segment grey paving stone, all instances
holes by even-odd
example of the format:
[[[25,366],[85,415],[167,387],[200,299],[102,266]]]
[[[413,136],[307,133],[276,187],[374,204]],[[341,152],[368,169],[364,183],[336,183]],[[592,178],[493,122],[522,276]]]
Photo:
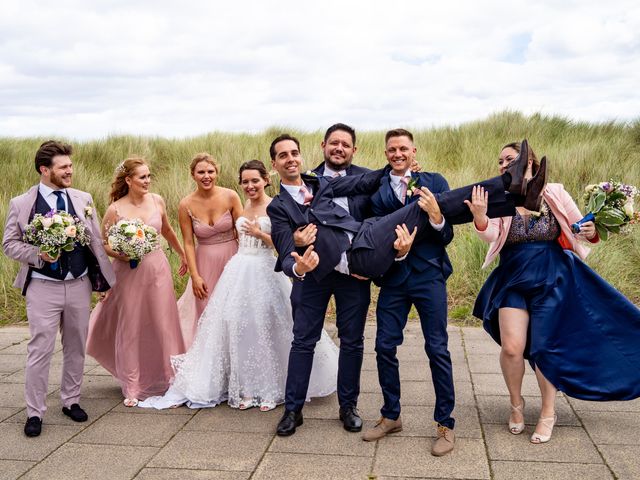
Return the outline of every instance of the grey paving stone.
[[[640,478],[640,446],[636,445],[603,445],[599,447],[606,462],[611,468],[619,480],[636,480]]]
[[[111,376],[111,373],[106,370],[106,369],[99,365],[87,365],[85,371],[85,375],[94,375],[107,376]]]
[[[428,360],[425,354],[423,361],[408,361],[400,362],[400,372],[401,382],[406,381],[426,381],[431,382],[431,371]],[[453,367],[453,375],[454,381],[464,381],[469,382],[471,379],[468,370],[464,364],[458,363]],[[376,369],[376,376],[375,381],[378,382]]]
[[[365,353],[363,358],[362,371],[377,371],[376,355],[374,354],[369,353]]]
[[[402,405],[435,405],[435,394],[431,382],[416,382],[406,381],[401,383],[401,401]],[[454,385],[456,400],[456,405],[474,405],[475,403],[471,382],[466,382],[462,381],[456,382],[454,379]]]
[[[30,468],[35,465],[35,462],[22,461],[14,460],[0,460],[0,480],[13,480],[18,478],[26,472]]]
[[[499,361],[499,356],[494,354],[473,354],[467,356],[468,367],[471,373],[488,373],[501,374],[501,369]]]
[[[134,414],[108,413],[74,438],[74,442],[79,443],[141,446],[162,446],[173,437],[192,416],[174,415],[154,416]]]
[[[60,363],[52,364],[50,365],[49,376],[49,384],[54,385],[60,385],[62,376],[63,365]],[[24,366],[12,374],[11,374],[0,380],[0,383],[25,383],[25,370]],[[92,366],[85,366],[85,376],[87,369],[96,368]]]
[[[437,478],[479,479],[490,479],[489,467],[482,439],[456,438],[456,445],[454,451],[442,457],[434,457],[430,453],[433,438],[401,437],[386,437],[378,442],[378,447],[373,471],[376,475]]]
[[[9,355],[0,353],[0,373],[4,373],[11,374],[24,369],[26,360],[26,355]]]
[[[80,404],[87,413],[89,418],[86,422],[77,423],[62,413],[62,405],[59,396],[55,394],[47,397],[47,411],[45,415],[45,420],[46,424],[67,426],[73,425],[85,428],[107,412],[115,405],[115,400],[111,399],[81,399]],[[22,408],[13,416],[5,421],[12,423],[24,423],[27,417],[26,408]]]
[[[16,460],[39,461],[48,455],[80,431],[80,427],[74,426],[59,426],[46,424],[46,416],[43,425],[40,437],[30,438],[25,436],[23,430],[25,424],[9,423],[5,422],[0,424],[0,459],[7,460]]]
[[[73,443],[66,443],[27,473],[25,480],[32,479],[63,480],[84,478],[89,479],[98,479],[123,480],[132,478],[158,450],[157,448],[107,445],[84,445]]]
[[[601,402],[580,400],[568,397],[568,400],[575,410],[580,412],[586,411],[617,412],[640,412],[640,398],[638,399],[627,401],[619,401]]]
[[[275,434],[276,426],[283,412],[283,408],[281,407],[268,412],[261,412],[257,407],[242,411],[229,407],[225,404],[212,408],[201,409],[185,426],[184,429],[188,430],[218,432],[234,432],[247,433],[252,432],[256,433]]]
[[[269,452],[264,457],[254,474],[251,480],[279,480],[286,479],[321,480],[350,479],[366,479],[371,470],[372,458],[366,457],[307,454],[303,455],[290,453],[273,453]]]
[[[547,444],[534,445],[529,442],[532,431],[528,428],[528,434],[512,435],[503,425],[484,425],[485,438],[490,460],[527,461],[558,462],[563,463],[587,463],[602,464],[602,460],[595,447],[585,432],[582,428],[558,426],[554,428],[552,439]]]
[[[490,339],[485,341],[465,341],[465,349],[468,356],[472,355],[485,354],[489,354],[498,355],[500,351],[500,346]]]
[[[0,354],[26,354],[26,347],[29,337],[28,330],[23,333],[18,332],[14,333],[0,333]]]
[[[491,463],[493,471],[493,480],[510,480],[514,479],[523,480],[565,480],[569,479],[592,480],[597,480],[614,479],[606,465],[567,463],[537,462],[515,462],[495,461]]]
[[[88,375],[84,377],[81,393],[83,398],[115,398],[124,399],[120,386],[116,380],[112,377],[98,375],[92,376]]]
[[[586,429],[593,440],[597,445],[606,444],[640,445],[640,436],[638,430],[638,414],[634,412],[581,412],[580,415]]]
[[[251,474],[248,472],[234,472],[222,471],[200,470],[172,469],[151,468],[144,468],[135,478],[138,480],[248,480]]]
[[[508,395],[508,391],[501,373],[472,373],[472,380],[474,384],[476,395]],[[525,374],[522,387],[522,392],[524,396],[540,396],[540,392],[534,373],[529,374]]]
[[[116,405],[111,412],[116,413],[138,414],[159,415],[190,415],[192,416],[198,413],[199,409],[191,409],[185,406],[181,406],[176,408],[170,408],[159,410],[151,408],[132,407],[128,407],[123,404],[123,398],[117,399]]]
[[[180,468],[213,470],[242,471],[250,472],[255,469],[272,439],[272,435],[249,433],[223,432],[218,433],[195,431],[181,431],[167,444],[146,467]]]
[[[297,429],[294,435],[287,437],[275,437],[269,448],[268,452],[285,452],[298,454],[305,453],[311,454],[359,456],[374,456],[375,444],[371,442],[364,442],[361,437],[361,433],[345,431],[340,420],[327,420],[309,419],[304,421],[303,425]]]
[[[1,422],[13,416],[22,410],[22,408],[18,407],[11,407],[13,408],[5,407],[0,407],[0,422]],[[26,417],[21,420],[25,422],[26,418]]]
[[[477,395],[478,406],[482,423],[503,425],[506,429],[510,413],[510,405],[508,396],[491,396]],[[580,422],[569,405],[565,396],[559,394],[556,400],[556,412],[558,416],[558,425],[573,426],[581,426]],[[531,425],[535,426],[539,417],[541,405],[541,397],[529,397],[525,396],[525,411],[524,413],[526,425]],[[533,429],[527,429],[531,435]]]

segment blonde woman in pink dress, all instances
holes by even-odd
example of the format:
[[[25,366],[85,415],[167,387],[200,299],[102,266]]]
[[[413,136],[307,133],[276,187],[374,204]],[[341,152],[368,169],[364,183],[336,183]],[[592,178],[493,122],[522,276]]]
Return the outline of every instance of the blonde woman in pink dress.
[[[198,320],[205,308],[221,274],[228,261],[238,250],[238,244],[235,223],[242,212],[242,205],[238,194],[233,190],[215,185],[220,170],[213,157],[207,153],[199,153],[192,160],[190,167],[191,174],[196,186],[196,190],[181,200],[178,211],[187,263],[190,275],[190,279],[184,293],[178,301],[181,327],[186,350],[190,347],[196,332]]]
[[[96,306],[91,315],[87,345],[87,353],[93,357],[120,382],[126,406],[136,406],[139,400],[162,393],[167,389],[173,373],[169,358],[185,351],[179,320],[170,265],[161,247],[143,257],[136,268],[130,268],[129,258],[113,251],[105,240],[105,252],[115,259],[113,265],[116,276],[116,284],[105,298]],[[141,158],[129,158],[117,167],[110,197],[111,203],[103,219],[103,238],[107,238],[108,228],[122,219],[139,219],[156,229],[180,256],[182,261],[179,273],[185,275],[187,267],[183,249],[168,220],[164,200],[159,195],[148,192],[152,177],[147,163]]]

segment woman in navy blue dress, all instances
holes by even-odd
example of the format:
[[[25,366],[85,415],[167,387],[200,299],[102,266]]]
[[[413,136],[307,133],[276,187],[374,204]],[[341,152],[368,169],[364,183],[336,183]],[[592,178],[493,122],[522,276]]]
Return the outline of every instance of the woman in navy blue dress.
[[[480,238],[491,244],[483,268],[499,255],[500,263],[490,275],[479,293],[474,309],[474,315],[483,320],[485,330],[501,345],[500,363],[510,396],[511,410],[509,426],[510,433],[519,434],[524,430],[524,399],[521,394],[525,357],[534,367],[542,398],[541,413],[530,442],[543,443],[549,441],[556,421],[555,400],[557,389],[574,398],[599,401],[632,399],[640,396],[640,310],[591,269],[582,261],[590,251],[585,242],[597,243],[598,239],[593,222],[585,223],[579,235],[572,234],[570,226],[583,216],[561,184],[548,184],[545,188],[540,212],[530,212],[519,207],[516,216],[491,219],[486,218],[487,194],[478,186],[468,205],[474,216],[474,226]],[[503,146],[499,160],[501,173],[520,152],[520,143]],[[526,177],[535,174],[539,164],[532,151],[528,149],[529,166]]]

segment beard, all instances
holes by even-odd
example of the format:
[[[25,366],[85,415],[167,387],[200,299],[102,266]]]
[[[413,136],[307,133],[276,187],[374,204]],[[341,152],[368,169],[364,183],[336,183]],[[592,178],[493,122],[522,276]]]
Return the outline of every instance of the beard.
[[[49,179],[50,183],[61,189],[68,188],[71,184],[71,177],[69,176],[68,180],[66,179],[61,176],[56,175],[53,170],[51,170]]]
[[[332,170],[338,172],[344,170],[346,170],[351,164],[351,160],[349,159],[350,160],[345,159],[342,163],[338,164],[337,164],[329,157],[325,156],[324,158],[325,164],[329,166]]]

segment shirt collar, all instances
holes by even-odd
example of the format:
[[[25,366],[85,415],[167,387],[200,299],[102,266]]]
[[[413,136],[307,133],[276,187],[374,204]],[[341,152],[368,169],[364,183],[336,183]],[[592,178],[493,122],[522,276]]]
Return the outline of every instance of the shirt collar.
[[[346,176],[346,170],[336,171],[332,169],[325,163],[324,168],[324,174],[322,174],[326,177],[333,177],[336,173],[340,175],[341,176]]]
[[[41,182],[40,182],[39,186],[39,190],[42,196],[46,198],[47,197],[53,194],[53,192],[58,191],[62,192],[66,195],[67,194],[66,189],[59,189],[55,190]]]
[[[400,184],[400,179],[403,177],[390,174],[389,176],[390,180],[390,183],[394,186],[396,186]],[[404,173],[404,177],[411,177],[411,170],[409,169]]]

